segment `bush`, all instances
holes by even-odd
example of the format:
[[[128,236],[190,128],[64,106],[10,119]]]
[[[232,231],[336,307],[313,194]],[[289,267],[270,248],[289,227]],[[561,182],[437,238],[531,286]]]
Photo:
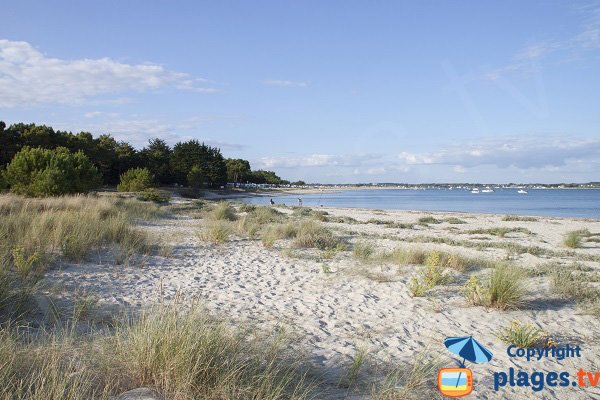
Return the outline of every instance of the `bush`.
[[[196,165],[194,165],[190,170],[188,173],[186,178],[188,186],[193,189],[198,189],[202,187],[203,181],[202,171],[200,167]]]
[[[145,201],[151,201],[157,203],[168,203],[170,200],[170,196],[167,192],[162,192],[155,188],[148,188],[141,192],[138,196],[138,200]]]
[[[72,193],[84,193],[101,186],[101,176],[96,168],[82,152],[72,153],[68,149],[61,147],[54,149],[31,148],[26,147],[17,153],[8,165],[4,175],[13,193],[34,197],[53,196]]]
[[[123,192],[138,192],[156,186],[154,182],[154,177],[147,168],[133,168],[124,172],[120,177],[120,181],[117,187],[118,191]]]

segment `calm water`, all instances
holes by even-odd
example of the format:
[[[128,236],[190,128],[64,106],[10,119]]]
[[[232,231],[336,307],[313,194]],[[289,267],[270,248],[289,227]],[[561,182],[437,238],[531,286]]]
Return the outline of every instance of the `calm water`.
[[[572,190],[552,189],[554,190],[529,189],[527,194],[518,194],[516,189],[496,189],[494,193],[484,193],[474,194],[463,189],[445,190],[439,189],[419,190],[374,189],[370,190],[351,190],[304,195],[284,196],[278,196],[273,198],[277,204],[298,205],[298,197],[302,198],[305,206],[315,207],[320,205],[332,207],[343,207],[384,209],[472,212],[477,213],[570,217],[591,218],[600,218],[600,189]],[[256,197],[243,200],[255,204],[268,204],[269,197]]]

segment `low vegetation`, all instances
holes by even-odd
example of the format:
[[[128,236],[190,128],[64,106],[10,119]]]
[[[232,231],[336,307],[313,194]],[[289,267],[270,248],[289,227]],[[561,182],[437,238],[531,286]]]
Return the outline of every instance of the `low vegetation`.
[[[369,260],[373,256],[375,252],[375,248],[373,243],[367,242],[361,242],[354,243],[352,250],[354,258],[363,261]]]
[[[132,168],[120,175],[120,180],[117,188],[119,192],[140,192],[145,190],[156,186],[154,177],[148,169],[144,168]]]
[[[572,268],[558,268],[551,273],[551,289],[553,293],[563,298],[574,300],[583,312],[592,315],[600,316],[600,289],[589,283],[598,280],[598,276],[589,276],[589,270],[583,271]]]
[[[542,347],[548,347],[554,344],[547,333],[532,323],[523,323],[517,320],[513,320],[508,327],[501,328],[497,335],[498,338],[507,344],[523,348]]]
[[[510,233],[521,233],[529,235],[533,235],[533,232],[526,228],[520,227],[496,227],[492,228],[484,229],[483,228],[472,230],[465,231],[468,234],[483,234],[497,236],[503,238]]]
[[[540,220],[536,217],[527,216],[511,215],[507,215],[502,218],[503,221],[508,221],[529,222],[536,222]]]
[[[468,303],[472,305],[490,307],[496,308],[502,310],[513,309],[517,309],[524,305],[525,287],[525,274],[522,269],[513,265],[505,263],[498,263],[492,270],[490,276],[485,284],[482,284],[476,276],[472,276],[463,287],[463,293]]]
[[[321,225],[318,222],[307,220],[300,223],[296,237],[294,240],[295,247],[304,248],[316,248],[322,250],[326,250],[326,249],[346,247],[341,238],[335,236],[332,231]]]
[[[417,223],[420,225],[439,224],[445,221],[429,216],[427,217],[422,217],[417,220]]]
[[[218,220],[205,225],[199,233],[199,237],[201,240],[210,242],[216,244],[221,244],[229,240],[232,230],[230,224],[226,221]]]
[[[566,247],[573,248],[577,248],[581,247],[584,238],[590,237],[591,233],[586,229],[580,230],[571,231],[567,233],[563,242]]]
[[[299,400],[311,398],[312,384],[307,381],[299,360],[286,353],[286,341],[281,337],[251,336],[248,331],[235,331],[199,310],[184,312],[166,307],[143,313],[138,319],[126,319],[117,323],[116,328],[101,335],[77,336],[70,330],[55,330],[51,333],[35,334],[18,334],[4,327],[0,331],[0,399],[56,400],[109,399],[121,392],[135,387],[148,386],[155,388],[161,397],[175,400],[198,398],[211,400],[224,399],[294,399]]]
[[[210,218],[217,221],[221,220],[228,221],[236,221],[237,217],[236,211],[229,202],[221,202],[216,205],[210,213]]]

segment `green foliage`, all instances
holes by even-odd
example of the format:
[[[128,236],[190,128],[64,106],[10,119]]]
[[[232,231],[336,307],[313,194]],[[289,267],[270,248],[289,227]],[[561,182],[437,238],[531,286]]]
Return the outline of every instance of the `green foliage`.
[[[155,186],[154,178],[150,172],[147,168],[133,168],[123,173],[120,177],[120,181],[117,187],[118,191],[123,192],[138,192]]]
[[[249,179],[252,173],[249,162],[247,160],[239,159],[227,159],[226,161],[227,181],[236,183],[239,182],[244,182]]]
[[[256,170],[258,171],[253,171],[248,180],[253,183],[260,184],[280,184],[284,181],[272,171]]]
[[[110,135],[101,135],[95,138],[88,132],[73,133],[64,131],[56,131],[50,127],[19,123],[12,124],[9,128],[0,120],[0,169],[8,164],[18,152],[27,147],[51,150],[63,147],[74,153],[83,152],[101,175],[100,184],[117,184],[122,173],[136,167],[147,168],[159,184],[187,184],[187,177],[194,165],[201,169],[202,182],[209,187],[218,187],[226,184],[229,173],[234,182],[250,181],[256,183],[285,183],[271,171],[261,171],[251,172],[248,161],[239,159],[234,161],[229,168],[219,149],[211,147],[194,140],[178,143],[171,149],[162,139],[151,139],[146,147],[139,152],[128,143],[116,140]],[[53,174],[47,172],[50,176],[45,179],[52,179]]]
[[[193,189],[198,189],[202,187],[203,183],[203,178],[202,171],[200,167],[196,165],[194,165],[190,170],[187,175],[186,180],[189,187]]]
[[[147,188],[138,194],[137,199],[143,201],[150,201],[161,204],[170,202],[170,196],[168,192],[164,192],[159,190],[155,188]]]
[[[101,181],[97,170],[82,152],[72,153],[67,148],[47,149],[26,147],[16,154],[6,169],[5,175],[9,185],[14,193],[35,197],[52,196],[73,193],[83,193],[99,187]]]

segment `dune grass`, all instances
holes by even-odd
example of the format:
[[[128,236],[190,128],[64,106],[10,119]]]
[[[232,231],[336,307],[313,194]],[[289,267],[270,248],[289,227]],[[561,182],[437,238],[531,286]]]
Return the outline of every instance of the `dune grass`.
[[[345,245],[341,239],[341,238],[335,236],[332,231],[321,225],[317,222],[310,220],[300,222],[296,237],[294,241],[294,246],[300,248],[316,248],[322,250],[345,247]]]
[[[220,244],[224,243],[229,240],[232,230],[230,222],[223,220],[217,220],[208,224],[202,228],[198,234],[199,240],[210,242],[214,244]]]
[[[597,279],[590,279],[590,275],[585,273],[590,270],[581,272],[573,268],[563,268],[556,268],[551,275],[551,291],[555,294],[563,298],[574,300],[584,313],[593,315],[600,316],[600,289],[589,283]]]
[[[230,203],[226,202],[220,202],[210,212],[210,218],[217,221],[221,220],[228,221],[236,221],[237,217],[236,211]]]
[[[490,276],[485,284],[482,284],[476,276],[472,276],[463,287],[463,294],[468,303],[472,305],[490,307],[496,308],[502,310],[517,309],[524,305],[525,287],[525,279],[526,275],[523,269],[507,263],[499,262],[492,270]]]
[[[566,234],[563,243],[566,246],[572,249],[576,249],[580,247],[581,247],[581,243],[582,241],[581,239],[583,235],[582,235],[581,231],[571,231]]]
[[[466,231],[467,234],[484,234],[496,236],[503,238],[510,233],[523,233],[529,235],[533,235],[533,232],[526,228],[522,227],[493,227],[495,228],[481,229],[483,228]]]
[[[503,221],[508,221],[529,222],[535,222],[539,221],[539,219],[535,217],[527,216],[511,215],[507,215],[502,218]]]
[[[513,320],[509,326],[500,329],[496,336],[505,343],[514,345],[522,348],[543,347],[547,347],[552,344],[548,334],[532,323],[523,323],[517,320]]]
[[[359,241],[352,246],[352,251],[353,257],[357,259],[362,261],[366,261],[370,259],[374,255],[375,251],[375,248],[372,242],[367,242]]]
[[[267,336],[253,335],[247,330],[236,330],[198,310],[182,311],[165,306],[142,313],[139,318],[124,318],[111,330],[92,335],[77,335],[73,329],[56,329],[35,334],[28,331],[19,333],[5,328],[0,328],[0,399],[33,400],[70,400],[109,399],[121,392],[140,386],[154,387],[162,398],[181,400],[200,398],[210,400],[257,399],[311,399],[312,384],[306,380],[306,369],[302,367],[298,358],[286,352],[287,342],[282,336]]]
[[[149,254],[155,252],[158,248],[153,238],[135,226],[137,220],[155,218],[163,214],[158,206],[132,199],[104,196],[69,196],[39,199],[29,199],[12,195],[2,195],[0,199],[0,305],[3,316],[16,318],[27,311],[30,296],[34,293],[40,280],[48,266],[65,261],[80,263],[103,251],[111,256],[116,264],[124,264],[137,254]]]
[[[437,389],[437,372],[446,365],[442,359],[436,354],[434,354],[427,350],[425,350],[415,355],[412,363],[400,363],[391,369],[382,383],[374,386],[373,392],[371,398],[375,400],[428,400],[442,398]]]

